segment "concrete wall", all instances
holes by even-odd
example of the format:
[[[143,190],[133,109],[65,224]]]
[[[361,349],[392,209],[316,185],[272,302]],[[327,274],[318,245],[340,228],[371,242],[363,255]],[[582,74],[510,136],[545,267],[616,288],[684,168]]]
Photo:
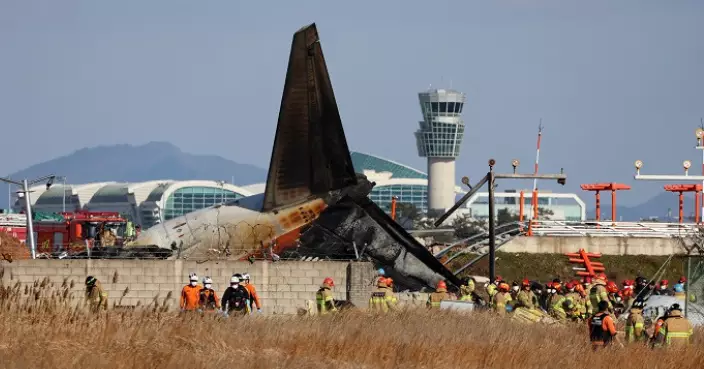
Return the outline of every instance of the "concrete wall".
[[[336,299],[349,300],[357,306],[365,308],[374,285],[375,271],[371,263],[363,262],[300,262],[290,261],[273,263],[258,261],[253,264],[248,262],[228,261],[198,263],[180,260],[21,260],[10,263],[4,262],[0,264],[3,285],[13,285],[18,281],[25,285],[48,277],[52,282],[60,284],[66,279],[74,281],[74,296],[82,297],[86,275],[92,275],[99,279],[109,294],[110,307],[119,302],[125,290],[130,291],[122,298],[121,306],[150,305],[158,295],[160,304],[171,293],[167,304],[173,309],[177,308],[181,289],[188,281],[189,273],[196,272],[200,279],[209,275],[213,280],[213,287],[220,297],[226,288],[233,273],[249,273],[262,301],[264,312],[270,314],[293,314],[306,307],[306,300],[315,300],[315,293],[325,277],[333,277],[336,286],[333,290]]]
[[[673,253],[685,253],[686,251],[681,245],[679,239],[669,238],[639,238],[617,237],[561,237],[538,236],[534,237],[518,237],[513,239],[498,250],[505,252],[548,253],[561,253],[576,252],[580,249],[584,249],[590,252],[598,252],[607,255],[669,255]]]

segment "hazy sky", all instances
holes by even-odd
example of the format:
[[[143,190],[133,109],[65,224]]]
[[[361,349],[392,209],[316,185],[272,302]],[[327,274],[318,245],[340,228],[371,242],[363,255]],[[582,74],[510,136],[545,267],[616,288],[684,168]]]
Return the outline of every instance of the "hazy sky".
[[[635,190],[622,196],[623,204],[638,203],[660,191],[664,183],[633,183],[633,160],[645,161],[644,173],[681,173],[681,161],[691,159],[698,173],[702,154],[694,149],[694,132],[704,111],[704,1],[633,0],[545,1],[536,0],[428,1],[155,1],[23,1],[0,0],[0,115],[4,153],[0,168],[3,175],[90,145],[168,141],[193,154],[217,154],[235,161],[268,166],[292,34],[304,24],[316,21],[351,149],[372,153],[426,170],[425,160],[418,157],[413,134],[421,118],[417,92],[433,87],[451,87],[468,93],[463,115],[467,128],[456,170],[477,180],[485,172],[487,158],[496,157],[499,167],[509,171],[511,158],[521,159],[524,171],[532,170],[538,121],[542,117],[545,128],[541,151],[540,171],[555,172],[564,167],[568,175],[566,190],[577,191],[580,183],[611,181],[631,183]],[[530,187],[528,182],[500,184],[501,188]],[[591,206],[593,197],[582,194]]]

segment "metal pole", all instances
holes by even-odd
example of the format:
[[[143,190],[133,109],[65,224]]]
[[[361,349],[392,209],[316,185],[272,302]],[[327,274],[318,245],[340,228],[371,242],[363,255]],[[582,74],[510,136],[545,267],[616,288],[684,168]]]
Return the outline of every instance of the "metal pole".
[[[493,282],[495,279],[495,219],[495,208],[494,185],[495,187],[493,167],[492,165],[488,174],[488,185],[489,205],[488,203],[489,211],[489,276],[489,280]]]
[[[62,207],[64,214],[66,211],[66,195],[66,179],[65,177],[61,177],[63,178],[62,191],[63,189]]]
[[[25,212],[27,219],[27,239],[29,243],[32,259],[36,259],[36,246],[33,228],[32,212],[31,205],[30,194],[29,189],[28,182],[25,178],[22,183],[23,185],[23,190],[25,198],[25,205],[26,209]]]

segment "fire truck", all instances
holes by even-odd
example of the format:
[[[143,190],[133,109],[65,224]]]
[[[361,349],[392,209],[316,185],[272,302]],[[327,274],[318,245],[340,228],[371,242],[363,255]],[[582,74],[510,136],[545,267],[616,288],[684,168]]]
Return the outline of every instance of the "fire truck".
[[[26,216],[23,214],[0,214],[0,232],[5,232],[18,239],[19,241],[24,243],[26,238]]]
[[[43,253],[52,254],[66,251],[70,254],[83,252],[101,244],[102,231],[110,231],[115,240],[114,245],[119,247],[123,245],[127,222],[118,212],[98,212],[80,211],[59,213],[57,219],[39,220],[35,219],[33,225],[36,236],[37,253]]]

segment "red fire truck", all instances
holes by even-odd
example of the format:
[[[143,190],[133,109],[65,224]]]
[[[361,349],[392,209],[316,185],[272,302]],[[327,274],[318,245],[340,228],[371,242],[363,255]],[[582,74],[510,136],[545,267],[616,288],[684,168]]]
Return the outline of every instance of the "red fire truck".
[[[11,235],[19,240],[24,243],[26,238],[26,216],[23,214],[0,214],[0,232],[5,232]]]
[[[52,253],[66,251],[70,254],[83,252],[99,243],[101,229],[109,229],[116,238],[115,246],[122,246],[127,225],[127,220],[121,217],[118,212],[96,212],[80,211],[72,213],[59,213],[61,219],[39,220],[34,221],[34,230],[37,237],[37,253]]]

